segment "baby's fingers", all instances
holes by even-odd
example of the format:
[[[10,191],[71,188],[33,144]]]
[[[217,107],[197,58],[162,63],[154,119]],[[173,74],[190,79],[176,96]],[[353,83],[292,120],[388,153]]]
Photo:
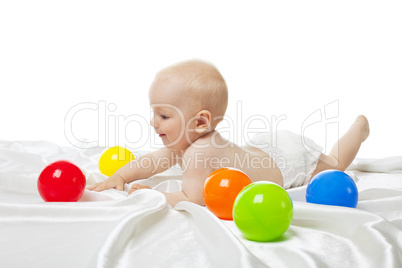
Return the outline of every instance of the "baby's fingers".
[[[152,189],[152,188],[146,185],[136,184],[132,184],[131,188],[128,193],[128,194],[132,194],[131,193],[140,189]]]
[[[114,188],[119,191],[124,191],[124,184],[117,184]]]
[[[102,182],[96,183],[92,185],[87,188],[89,190],[97,191],[97,192],[105,190],[112,188],[109,184],[109,182],[105,181],[107,182]]]
[[[128,194],[130,194],[139,189],[141,188],[138,188],[142,185],[136,184],[132,184],[130,190],[129,189]]]
[[[86,187],[87,190],[93,190],[101,184],[103,182],[99,182],[94,184],[93,184]]]
[[[107,180],[108,181],[100,182],[99,182],[87,187],[88,190],[91,190],[99,192],[102,191],[109,189],[114,188],[119,191],[124,191],[124,183],[122,184],[117,183],[117,185],[115,182]]]

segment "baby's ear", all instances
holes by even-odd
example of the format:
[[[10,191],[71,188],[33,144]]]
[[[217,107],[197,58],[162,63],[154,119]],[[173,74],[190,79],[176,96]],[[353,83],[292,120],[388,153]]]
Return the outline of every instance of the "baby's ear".
[[[197,118],[196,122],[195,131],[200,134],[206,131],[208,131],[208,133],[211,129],[211,113],[207,110],[203,110],[199,112],[198,111],[196,119]]]

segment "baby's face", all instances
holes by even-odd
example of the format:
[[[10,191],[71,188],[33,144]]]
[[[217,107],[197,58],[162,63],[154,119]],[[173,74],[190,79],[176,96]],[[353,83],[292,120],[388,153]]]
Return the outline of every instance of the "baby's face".
[[[169,81],[165,80],[161,81],[155,80],[150,89],[149,94],[151,108],[153,109],[153,116],[151,120],[151,126],[155,127],[155,132],[159,135],[164,145],[171,150],[178,151],[187,149],[194,140],[197,135],[194,130],[194,122],[190,119],[195,116],[198,111],[196,105],[187,105],[187,103],[183,96],[180,83],[176,81]]]

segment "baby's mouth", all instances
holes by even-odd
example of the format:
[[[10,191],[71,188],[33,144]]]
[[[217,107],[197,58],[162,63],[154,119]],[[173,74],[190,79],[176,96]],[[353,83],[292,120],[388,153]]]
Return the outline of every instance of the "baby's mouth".
[[[167,135],[165,134],[159,134],[159,137],[163,137]]]

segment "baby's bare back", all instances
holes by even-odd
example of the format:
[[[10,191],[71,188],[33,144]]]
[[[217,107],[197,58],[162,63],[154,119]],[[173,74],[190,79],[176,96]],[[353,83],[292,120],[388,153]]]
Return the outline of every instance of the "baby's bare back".
[[[282,176],[277,164],[267,153],[257,148],[249,146],[241,147],[225,139],[218,132],[213,132],[214,133],[201,138],[193,145],[202,147],[203,144],[206,149],[198,151],[198,163],[204,165],[203,168],[211,172],[220,168],[227,167],[231,167],[239,169],[246,173],[253,182],[262,180],[274,182],[282,186],[283,185]]]
[[[182,190],[191,201],[201,205],[204,204],[202,193],[203,186],[206,178],[215,170],[226,167],[231,167],[239,169],[246,173],[253,182],[262,180],[271,181],[283,186],[283,182],[281,173],[275,161],[267,154],[259,149],[251,147],[240,147],[233,143],[225,140],[218,132],[214,131],[196,140],[184,153],[178,160],[183,172]]]

